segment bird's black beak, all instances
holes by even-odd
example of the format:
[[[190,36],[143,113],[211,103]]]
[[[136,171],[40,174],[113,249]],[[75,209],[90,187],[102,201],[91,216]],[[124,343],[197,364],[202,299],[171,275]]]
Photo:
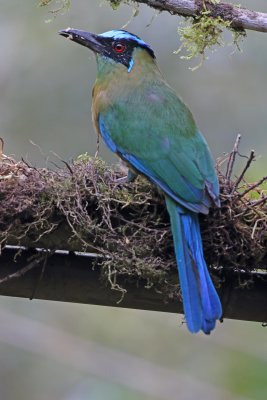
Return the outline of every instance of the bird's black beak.
[[[88,32],[74,29],[70,28],[67,28],[67,29],[59,31],[59,34],[77,43],[89,48],[90,49],[95,52],[100,53],[101,53],[103,49],[103,45],[100,41],[98,35]]]

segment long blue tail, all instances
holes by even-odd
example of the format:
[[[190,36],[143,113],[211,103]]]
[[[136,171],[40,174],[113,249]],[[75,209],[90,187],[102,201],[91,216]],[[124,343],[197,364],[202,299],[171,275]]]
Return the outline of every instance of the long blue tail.
[[[222,310],[221,303],[210,276],[203,255],[202,242],[197,214],[190,211],[183,213],[180,207],[170,198],[166,195],[166,204],[170,217],[176,257],[178,268],[179,278],[182,294],[184,311],[187,325],[190,332],[195,333],[201,330],[208,335],[215,327],[216,320],[221,318],[222,314]]]

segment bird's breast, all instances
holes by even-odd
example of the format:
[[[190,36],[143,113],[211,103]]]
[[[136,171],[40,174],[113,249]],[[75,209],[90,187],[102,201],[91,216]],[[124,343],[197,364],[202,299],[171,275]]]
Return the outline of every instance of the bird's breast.
[[[96,83],[93,89],[92,96],[92,118],[93,124],[99,135],[100,133],[98,124],[99,114],[107,108],[110,104],[110,99],[108,95],[108,91],[106,89],[102,88]]]

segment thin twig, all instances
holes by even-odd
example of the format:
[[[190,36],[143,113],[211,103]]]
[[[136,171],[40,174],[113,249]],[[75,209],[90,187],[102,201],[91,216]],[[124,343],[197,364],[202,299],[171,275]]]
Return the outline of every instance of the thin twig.
[[[251,205],[254,207],[259,205],[263,203],[263,205],[266,201],[267,203],[267,196],[262,197],[261,199],[251,202]]]
[[[35,294],[43,277],[44,273],[47,263],[48,258],[48,254],[46,251],[45,253],[45,257],[41,271],[41,273],[40,274],[37,282],[33,289],[32,295],[30,296],[30,300],[32,300],[35,296]],[[51,255],[55,253],[55,251],[51,252],[50,253]]]
[[[15,278],[19,278],[32,269],[38,266],[40,262],[42,262],[47,256],[46,251],[45,254],[41,256],[39,255],[41,254],[37,254],[33,261],[30,262],[30,263],[20,270],[14,273],[8,275],[1,279],[0,280],[0,284],[4,283],[10,280]]]
[[[0,137],[0,161],[2,159],[3,153],[4,144],[4,140]]]
[[[94,157],[97,158],[99,153],[100,141],[100,135],[101,134],[97,133],[97,138],[96,147],[96,151]]]
[[[243,192],[238,194],[238,197],[239,199],[248,193],[252,190],[260,186],[263,182],[267,180],[267,176],[264,176],[264,177],[252,185],[247,188],[249,189],[247,189]]]
[[[61,158],[61,162],[64,163],[67,168],[71,174],[72,175],[73,175],[73,171],[69,164],[70,163],[68,163],[62,159]]]
[[[226,177],[226,181],[228,184],[229,185],[235,161],[236,155],[238,153],[238,149],[241,138],[241,136],[242,135],[238,134],[232,151],[231,151],[227,165],[226,174],[225,179]]]
[[[242,172],[235,182],[234,181],[233,187],[231,193],[232,195],[236,189],[238,186],[238,185],[242,180],[246,172],[250,166],[252,161],[255,159],[255,154],[254,150],[251,150],[251,152],[246,164]]]

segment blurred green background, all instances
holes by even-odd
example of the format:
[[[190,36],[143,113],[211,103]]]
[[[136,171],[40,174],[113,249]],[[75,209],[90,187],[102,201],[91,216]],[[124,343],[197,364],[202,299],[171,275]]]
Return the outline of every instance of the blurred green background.
[[[181,323],[183,316],[101,307],[6,298],[2,297],[0,308],[0,400],[45,400],[52,399],[63,400],[142,399],[147,400],[190,399],[267,399],[267,359],[266,330],[260,324],[225,320],[210,337],[190,335]],[[56,159],[52,151],[67,161],[86,151],[93,155],[96,150],[96,141],[91,122],[91,89],[95,78],[96,68],[93,54],[57,35],[57,30],[70,26],[99,33],[111,29],[121,28],[129,19],[132,13],[131,7],[123,6],[115,13],[105,1],[81,0],[74,1],[68,14],[60,14],[50,23],[44,22],[51,17],[45,8],[37,8],[37,0],[27,2],[0,0],[0,24],[1,50],[0,73],[0,135],[5,141],[5,153],[26,158],[36,165],[51,165]],[[241,152],[246,154],[253,147],[259,158],[249,177],[255,179],[266,173],[267,155],[267,35],[250,31],[242,46],[243,51],[232,54],[232,48],[227,46],[214,52],[200,69],[192,73],[187,67],[196,65],[197,61],[185,62],[172,52],[179,47],[179,39],[176,33],[179,19],[167,13],[160,13],[147,28],[155,11],[140,5],[138,16],[132,20],[127,28],[151,44],[156,53],[161,69],[169,82],[190,106],[200,128],[207,138],[215,157],[231,149],[237,133],[242,133]],[[267,12],[267,2],[263,0],[241,2],[252,9]],[[110,162],[115,160],[101,144],[101,156]]]

